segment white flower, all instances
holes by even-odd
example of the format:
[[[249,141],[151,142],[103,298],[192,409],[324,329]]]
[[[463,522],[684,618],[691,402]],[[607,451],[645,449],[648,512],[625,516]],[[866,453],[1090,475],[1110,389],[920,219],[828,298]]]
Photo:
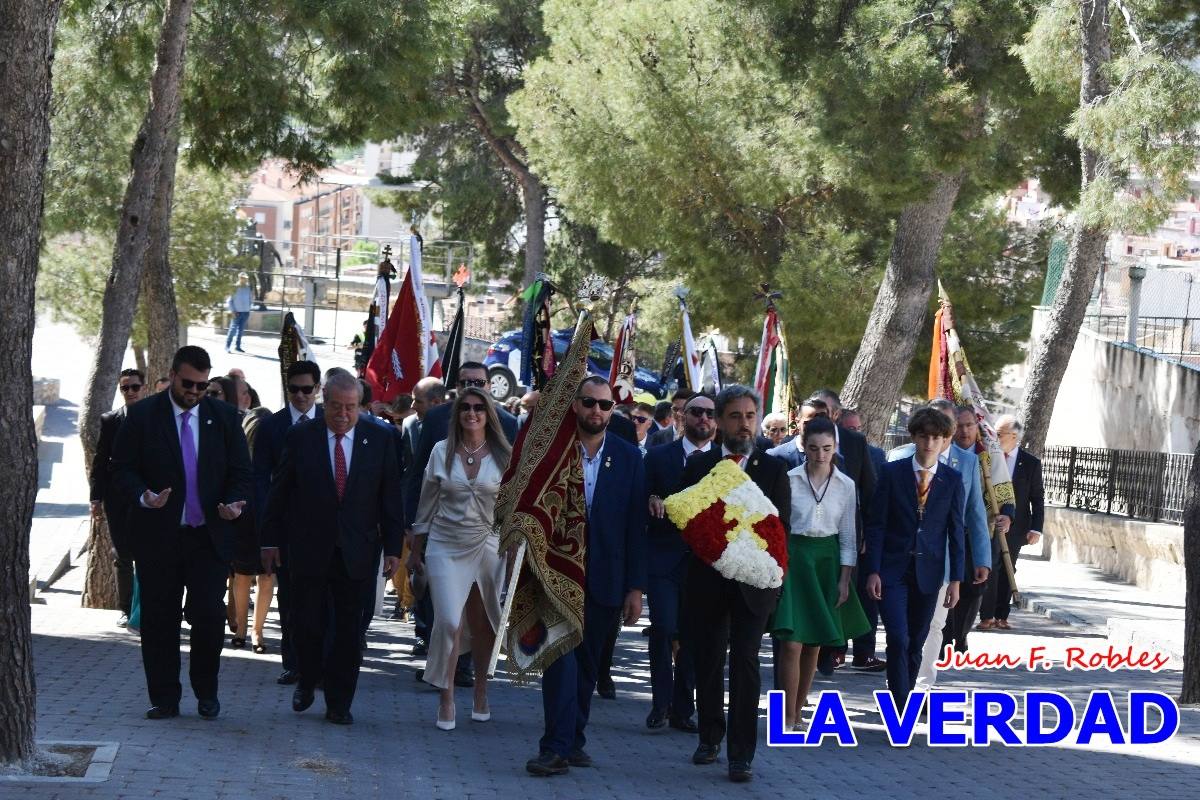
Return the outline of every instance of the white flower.
[[[738,531],[738,537],[728,544],[720,557],[712,566],[724,577],[758,588],[776,588],[782,585],[783,571],[768,551],[759,548],[749,531],[743,529]]]

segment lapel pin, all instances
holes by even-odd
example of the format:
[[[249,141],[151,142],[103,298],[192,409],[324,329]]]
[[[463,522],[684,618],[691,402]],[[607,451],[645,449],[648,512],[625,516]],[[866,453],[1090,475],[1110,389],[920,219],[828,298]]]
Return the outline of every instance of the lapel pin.
[[[606,457],[605,464],[605,468],[611,467],[611,457]]]
[[[210,425],[212,424],[212,420],[211,419],[207,419],[209,420],[206,420],[206,424]]]
[[[759,460],[755,459],[751,462],[751,466],[757,466],[759,462],[757,461]]]
[[[361,443],[365,446],[368,442],[369,441],[365,438],[364,438]]]

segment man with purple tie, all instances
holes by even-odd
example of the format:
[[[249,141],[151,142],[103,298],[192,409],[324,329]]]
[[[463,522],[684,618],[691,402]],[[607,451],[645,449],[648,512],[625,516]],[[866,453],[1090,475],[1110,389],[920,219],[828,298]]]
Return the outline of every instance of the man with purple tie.
[[[243,512],[251,492],[251,470],[247,444],[234,406],[206,397],[211,363],[206,350],[187,345],[174,354],[168,389],[130,406],[112,449],[113,485],[132,502],[129,524],[132,551],[140,587],[142,656],[151,706],[146,715],[151,720],[178,716],[181,696],[179,639],[181,604],[190,628],[190,680],[201,718],[214,719],[219,714],[218,675],[225,619],[224,592],[232,553],[233,523]]]

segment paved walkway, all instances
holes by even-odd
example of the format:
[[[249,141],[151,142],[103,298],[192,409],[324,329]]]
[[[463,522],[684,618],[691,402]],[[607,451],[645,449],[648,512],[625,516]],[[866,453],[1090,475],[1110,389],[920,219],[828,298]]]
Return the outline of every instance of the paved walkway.
[[[759,749],[755,783],[732,788],[724,778],[724,765],[697,768],[688,761],[696,740],[672,730],[649,731],[643,726],[649,703],[646,645],[637,628],[626,628],[619,643],[614,671],[619,693],[617,701],[595,700],[588,748],[598,765],[554,780],[526,776],[522,763],[534,753],[542,724],[538,688],[500,680],[492,687],[492,723],[469,723],[469,690],[459,696],[460,729],[447,733],[435,730],[436,693],[413,680],[412,626],[378,619],[371,628],[369,651],[354,708],[357,724],[346,729],[323,722],[319,702],[303,716],[289,710],[290,687],[276,686],[278,629],[269,629],[270,655],[226,650],[221,668],[223,715],[215,722],[200,721],[189,698],[179,719],[165,722],[144,721],[145,694],[136,639],[114,626],[115,612],[78,609],[80,569],[74,569],[44,595],[48,604],[33,608],[39,704],[38,738],[115,741],[121,744],[109,782],[87,786],[32,786],[24,798],[300,798],[401,796],[438,797],[671,797],[736,792],[755,797],[791,795],[818,797],[879,796],[883,784],[889,797],[928,796],[931,789],[983,797],[1072,797],[1082,791],[1188,798],[1200,797],[1200,710],[1184,710],[1181,731],[1171,742],[1150,747],[1086,749],[1074,747],[941,749],[919,746],[893,750],[877,726],[860,727],[858,748]],[[1181,682],[1177,664],[1160,673],[1049,671],[1031,674],[1022,669],[944,674],[939,686],[951,688],[1055,689],[1081,703],[1092,689],[1154,689],[1176,695]],[[1060,660],[1066,647],[1103,648],[1105,639],[1019,610],[1011,633],[973,633],[972,649],[1021,654],[1037,643]],[[832,679],[818,679],[816,690],[839,689],[852,709],[870,708],[870,691],[882,687],[882,676],[839,671]],[[769,649],[764,648],[764,682],[769,684]],[[855,722],[877,722],[875,714],[862,713]]]

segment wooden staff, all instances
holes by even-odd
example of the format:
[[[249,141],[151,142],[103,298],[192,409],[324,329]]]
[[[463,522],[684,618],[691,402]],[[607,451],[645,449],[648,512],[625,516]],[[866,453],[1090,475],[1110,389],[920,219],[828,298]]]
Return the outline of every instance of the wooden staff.
[[[1007,541],[1007,532],[1003,533],[995,530],[994,535],[999,537],[1001,556],[1004,568],[1008,577],[1012,602],[1019,604],[1020,598],[1018,587],[1015,577],[1015,573],[1010,552]]]
[[[504,605],[502,606],[500,619],[497,627],[495,640],[487,671],[487,677],[491,680],[495,675],[502,646],[506,632],[520,572],[522,566],[526,548],[526,541],[521,541],[516,552],[512,570],[507,582]]]

